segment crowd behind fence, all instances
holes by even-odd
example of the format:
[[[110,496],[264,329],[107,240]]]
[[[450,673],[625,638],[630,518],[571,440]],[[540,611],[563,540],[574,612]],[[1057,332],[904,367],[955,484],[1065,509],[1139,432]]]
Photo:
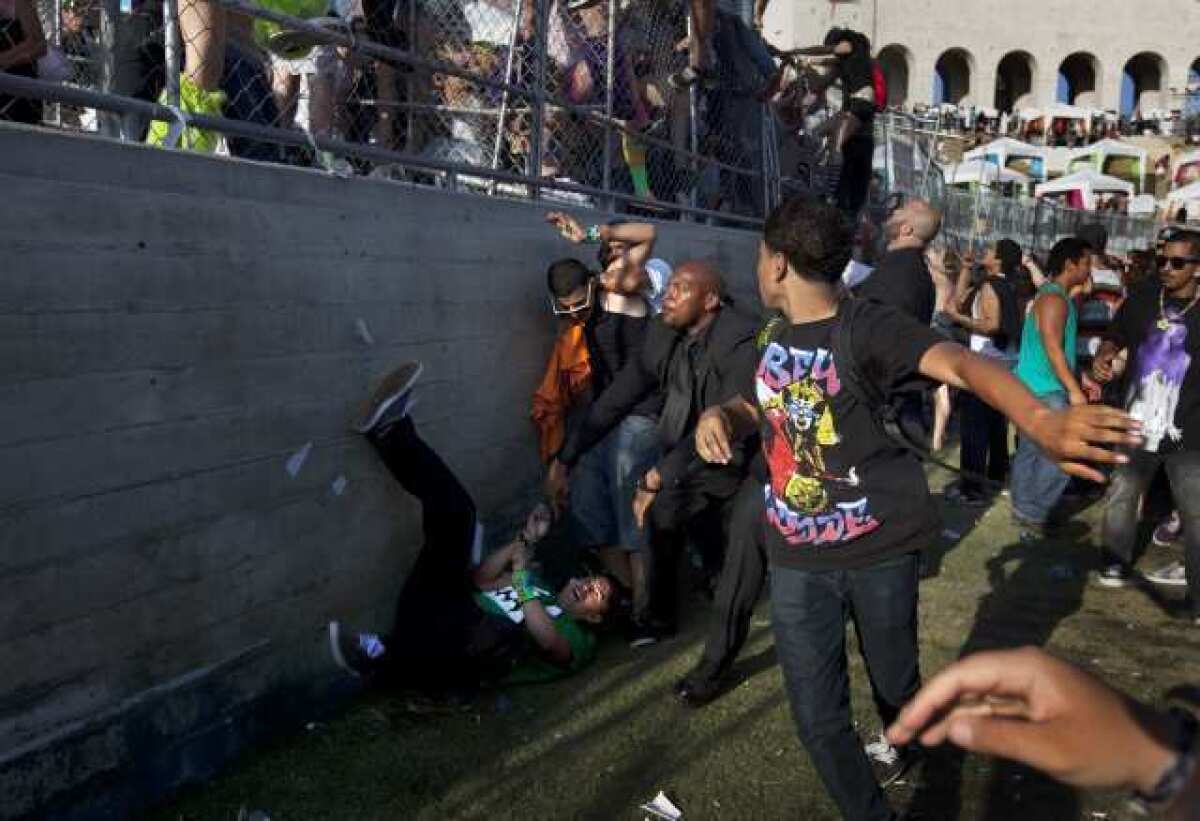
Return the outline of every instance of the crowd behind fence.
[[[52,80],[94,96],[35,90],[49,101],[39,118],[44,124],[256,160],[323,167],[344,174],[370,174],[502,195],[528,196],[622,210],[628,206],[665,217],[688,211],[733,225],[756,224],[770,207],[778,173],[762,141],[775,137],[767,107],[756,97],[768,78],[743,51],[748,41],[761,40],[743,18],[721,12],[713,34],[716,75],[700,87],[674,81],[688,62],[688,5],[670,0],[256,0],[36,0],[47,40],[63,72]],[[152,109],[128,105],[130,100],[165,106],[171,115],[161,121]],[[257,138],[228,126],[225,119],[260,127]]]
[[[876,129],[878,148],[876,164],[882,187],[891,192],[927,198],[943,212],[941,240],[961,251],[971,250],[977,253],[999,239],[1014,239],[1028,252],[1045,255],[1057,240],[1075,234],[1081,225],[1097,223],[1105,227],[1109,238],[1108,252],[1124,255],[1153,247],[1157,233],[1164,223],[1160,220],[1107,211],[1098,212],[1067,208],[1046,200],[1017,199],[983,187],[965,190],[947,186],[938,162],[946,162],[946,142],[957,138],[909,115],[893,114],[879,119]]]
[[[0,76],[0,84],[21,83],[48,101],[37,117],[42,124],[189,149],[472,191],[674,218],[684,215],[732,226],[755,227],[780,198],[807,190],[793,134],[757,96],[774,68],[759,36],[747,23],[751,14],[718,13],[711,44],[717,75],[699,86],[675,82],[689,58],[686,46],[691,29],[686,3],[674,0],[244,0],[37,0],[39,16],[52,49],[38,82]],[[945,187],[937,164],[954,136],[909,114],[891,113],[877,117],[872,215],[879,219],[886,194],[900,192],[927,197],[943,209],[946,241],[976,246],[1007,236],[1041,252],[1082,222],[1104,222],[1117,252],[1149,246],[1157,226],[1153,220],[1084,212]]]

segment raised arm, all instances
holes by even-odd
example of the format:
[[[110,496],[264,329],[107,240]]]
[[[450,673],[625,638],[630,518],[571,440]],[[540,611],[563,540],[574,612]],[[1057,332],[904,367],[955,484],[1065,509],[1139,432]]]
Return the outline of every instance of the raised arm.
[[[16,0],[16,14],[23,33],[23,41],[4,51],[0,51],[0,70],[6,70],[12,66],[36,61],[47,53],[47,46],[44,32],[34,4],[31,0]]]
[[[1139,424],[1122,411],[1102,405],[1082,405],[1059,411],[1052,410],[1041,402],[1006,368],[990,360],[972,353],[954,343],[942,342],[929,349],[920,359],[919,372],[926,377],[960,389],[969,390],[1010,419],[1021,432],[1029,436],[1069,474],[1103,483],[1106,476],[1086,462],[1117,464],[1129,461],[1127,456],[1113,449],[1118,446],[1132,446],[1140,443]]]

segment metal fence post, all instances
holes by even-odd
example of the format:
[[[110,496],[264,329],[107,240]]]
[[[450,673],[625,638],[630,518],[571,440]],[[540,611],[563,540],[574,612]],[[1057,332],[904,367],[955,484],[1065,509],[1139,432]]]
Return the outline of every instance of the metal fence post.
[[[100,76],[101,90],[106,93],[115,93],[116,70],[116,54],[118,27],[120,23],[120,0],[103,0],[100,9]],[[110,137],[119,138],[121,134],[121,118],[110,112],[97,112],[97,117],[100,133]]]
[[[611,192],[612,147],[613,135],[611,124],[613,116],[614,102],[613,98],[616,36],[616,22],[617,0],[608,0],[608,22],[606,60],[605,119],[603,130],[603,156],[602,191]],[[606,198],[605,206],[606,210],[613,210],[614,203],[611,198]],[[626,139],[622,131],[622,139]]]
[[[180,33],[178,22],[178,0],[163,0],[163,21],[164,29],[165,83],[164,92],[167,105],[176,107],[180,106],[180,75],[182,67]]]
[[[689,165],[692,170],[692,177],[689,195],[689,205],[693,208],[697,208],[699,183],[701,169],[695,157],[699,152],[698,115],[698,95],[697,86],[693,82],[688,89],[688,112],[689,146],[690,151],[693,156],[689,161]],[[695,36],[695,24],[689,4],[686,20],[686,32],[689,40]]]
[[[539,181],[541,177],[543,150],[543,133],[545,118],[545,101],[546,67],[548,47],[548,16],[551,4],[545,0],[533,0],[535,7],[535,26],[536,30],[535,57],[535,79],[533,93],[533,118],[530,140],[530,150],[528,175],[531,179],[530,190],[531,199],[537,200],[540,195]]]

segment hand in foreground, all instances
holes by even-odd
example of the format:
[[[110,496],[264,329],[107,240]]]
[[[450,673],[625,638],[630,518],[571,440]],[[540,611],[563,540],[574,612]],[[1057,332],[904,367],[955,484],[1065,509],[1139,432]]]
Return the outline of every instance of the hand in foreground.
[[[1064,782],[1081,787],[1134,788],[1149,792],[1173,760],[1168,744],[1157,739],[1168,738],[1161,719],[1088,674],[1033,647],[1016,650],[982,652],[950,665],[923,686],[886,733],[892,744],[906,744],[915,739],[925,746],[937,746],[948,740],[966,750],[1012,759],[1034,767]]]
[[[718,406],[704,410],[697,424],[695,436],[697,452],[704,461],[715,464],[728,464],[732,457],[732,450],[730,442],[732,433],[732,426],[725,411]]]
[[[1087,463],[1121,464],[1129,461],[1127,456],[1109,447],[1114,445],[1137,446],[1141,444],[1140,423],[1123,411],[1103,405],[1088,405],[1084,404],[1061,410],[1044,409],[1039,415],[1028,433],[1046,453],[1065,473],[1101,483],[1106,481],[1105,474]]]
[[[544,493],[556,519],[565,512],[568,506],[569,496],[568,470],[566,466],[557,460],[553,460],[550,465],[544,484]]]
[[[562,212],[552,211],[546,214],[545,220],[556,228],[564,238],[573,243],[579,244],[586,240],[586,231],[576,219]]]

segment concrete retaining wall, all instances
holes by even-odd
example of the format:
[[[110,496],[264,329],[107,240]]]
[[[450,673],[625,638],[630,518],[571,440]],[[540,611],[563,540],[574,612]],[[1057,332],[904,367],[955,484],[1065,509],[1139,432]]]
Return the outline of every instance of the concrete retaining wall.
[[[417,421],[426,436],[460,475],[489,517],[522,504],[540,473],[527,407],[553,336],[541,286],[546,261],[572,250],[543,225],[541,207],[116,144],[101,140],[4,128],[0,130],[0,466],[0,816],[116,817],[187,780],[206,777],[244,746],[328,699],[338,680],[325,656],[322,626],[333,615],[382,626],[419,540],[419,512],[346,425],[373,379],[404,359],[418,357],[427,364]],[[742,292],[751,287],[755,238],[747,233],[668,224],[659,249],[665,258],[716,257]],[[289,458],[307,448],[307,457],[294,477],[286,469]]]

